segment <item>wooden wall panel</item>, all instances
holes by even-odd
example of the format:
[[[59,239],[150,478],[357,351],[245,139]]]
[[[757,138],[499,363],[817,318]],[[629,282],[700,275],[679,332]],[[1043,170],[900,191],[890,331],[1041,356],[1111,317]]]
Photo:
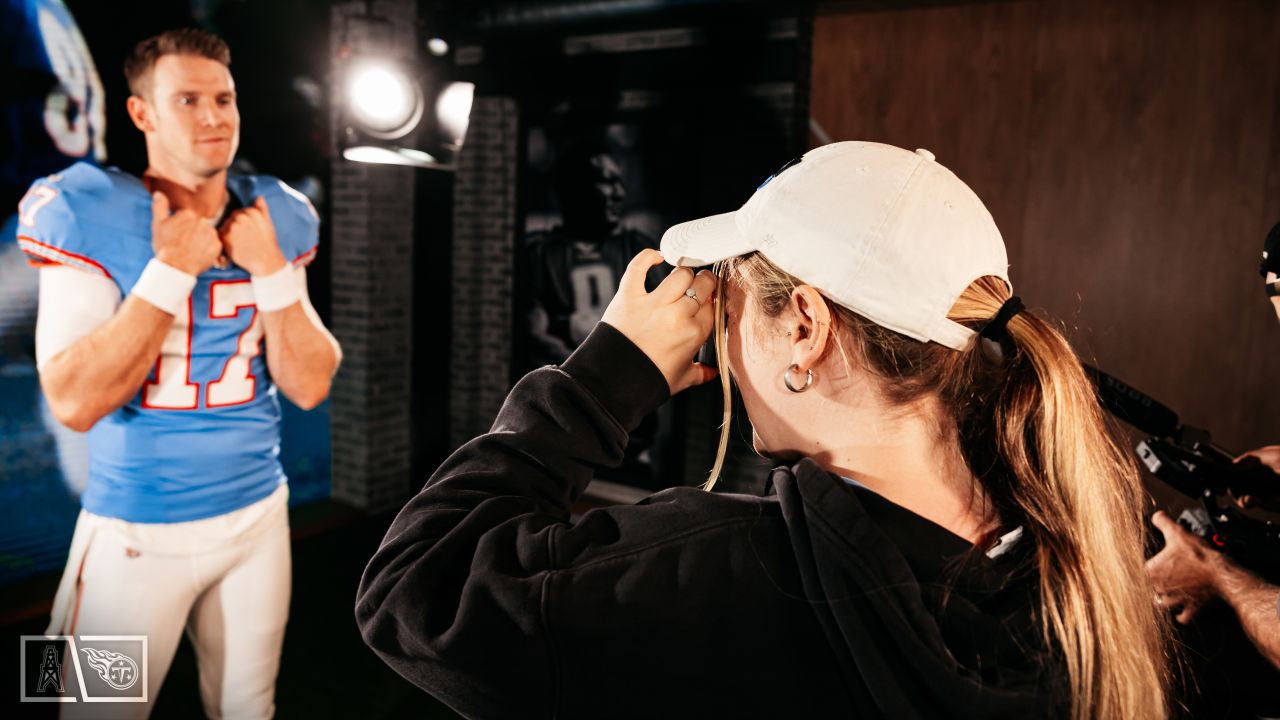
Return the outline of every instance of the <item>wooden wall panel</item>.
[[[1280,435],[1276,430],[1280,425],[1276,402],[1266,402],[1280,397],[1276,387],[1280,378],[1280,369],[1275,358],[1280,358],[1280,341],[1276,336],[1272,325],[1273,309],[1252,312],[1253,329],[1247,345],[1246,357],[1269,357],[1271,361],[1242,367],[1242,388],[1256,390],[1257,398],[1243,406],[1240,420],[1246,428],[1259,427],[1268,429],[1266,435],[1273,442],[1280,442],[1274,438]],[[1280,80],[1277,80],[1277,89],[1272,99],[1273,109],[1269,151],[1266,156],[1268,172],[1262,212],[1258,220],[1258,227],[1269,227],[1280,221]],[[1272,46],[1280,36],[1280,18],[1273,18]],[[1272,64],[1280,64],[1273,56]]]
[[[931,149],[986,200],[1009,245],[1015,289],[1028,303],[1062,319],[1083,355],[1175,408],[1186,422],[1208,427],[1229,450],[1280,442],[1280,420],[1274,408],[1280,377],[1280,325],[1265,303],[1256,270],[1263,235],[1280,216],[1280,30],[1280,2],[1257,0],[1202,1],[1086,0],[968,4],[922,9],[820,15],[815,24],[812,115],[834,139],[869,139]]]

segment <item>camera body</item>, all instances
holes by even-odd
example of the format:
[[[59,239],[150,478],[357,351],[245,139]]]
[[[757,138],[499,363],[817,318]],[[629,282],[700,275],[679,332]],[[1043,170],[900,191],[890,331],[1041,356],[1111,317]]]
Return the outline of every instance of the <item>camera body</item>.
[[[1178,518],[1179,523],[1243,565],[1268,578],[1280,577],[1280,525],[1248,516],[1240,511],[1233,500],[1219,501],[1221,497],[1252,497],[1258,507],[1280,510],[1280,477],[1252,457],[1238,463],[1208,441],[1208,433],[1197,428],[1180,428],[1176,439],[1156,437],[1147,438],[1136,446],[1137,456],[1155,477],[1185,495],[1198,501],[1198,506],[1184,511]]]
[[[1149,435],[1135,447],[1138,458],[1156,478],[1198,503],[1198,507],[1184,512],[1178,519],[1182,525],[1240,563],[1268,578],[1280,576],[1280,525],[1244,514],[1239,509],[1237,499],[1249,497],[1251,506],[1280,511],[1280,477],[1256,458],[1248,457],[1236,463],[1233,457],[1213,444],[1208,431],[1182,424],[1174,411],[1139,390],[1092,366],[1084,365],[1097,390],[1099,401],[1113,415]]]

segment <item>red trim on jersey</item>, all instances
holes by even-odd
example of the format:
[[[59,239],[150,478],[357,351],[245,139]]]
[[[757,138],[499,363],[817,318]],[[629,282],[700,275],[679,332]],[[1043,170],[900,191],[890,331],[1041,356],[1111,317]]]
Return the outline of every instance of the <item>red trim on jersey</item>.
[[[80,255],[43,243],[25,235],[18,235],[17,240],[22,249],[29,255],[49,263],[66,264],[76,267],[81,267],[78,263],[86,264],[82,269],[99,272],[107,278],[112,279],[111,274],[101,265],[90,258]]]
[[[247,357],[248,363],[246,369],[252,388],[248,398],[242,401],[216,404],[210,400],[210,389],[225,378],[230,363],[239,353],[240,344],[245,334],[252,330],[258,314],[256,303],[249,303],[235,306],[229,314],[223,315],[215,314],[215,304],[216,286],[221,285],[251,283],[250,279],[222,280],[211,282],[209,290],[209,319],[229,319],[237,317],[241,309],[248,308],[253,309],[245,330],[237,336],[234,353],[226,361],[218,379],[205,384],[205,408],[231,407],[252,402],[256,396],[256,376],[252,371],[252,359],[261,353],[262,340],[255,345],[255,352]]]
[[[295,266],[304,266],[310,264],[315,258],[318,250],[318,246],[314,246],[309,250],[296,257],[291,263]]]
[[[188,311],[187,315],[188,325],[187,338],[185,387],[196,387],[195,403],[188,407],[157,406],[149,404],[147,400],[149,388],[159,385],[161,364],[164,358],[163,349],[157,359],[153,372],[155,378],[154,382],[148,381],[143,387],[141,405],[144,409],[167,410],[194,410],[199,408],[199,401],[200,393],[198,384],[192,383],[190,377],[192,361],[191,354],[193,330],[194,326],[193,293],[188,298]]]

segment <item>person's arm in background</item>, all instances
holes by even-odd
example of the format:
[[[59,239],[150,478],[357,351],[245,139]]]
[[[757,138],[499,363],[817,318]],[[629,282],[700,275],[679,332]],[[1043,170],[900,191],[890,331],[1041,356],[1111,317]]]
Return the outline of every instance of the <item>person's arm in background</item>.
[[[1258,449],[1249,451],[1236,458],[1235,461],[1239,462],[1248,457],[1253,457],[1258,459],[1261,463],[1269,468],[1275,473],[1280,474],[1280,445],[1269,445]]]
[[[1157,601],[1171,610],[1176,610],[1178,623],[1188,624],[1200,609],[1215,596],[1221,597],[1235,612],[1245,632],[1264,657],[1280,669],[1280,586],[1270,584],[1235,564],[1225,555],[1212,549],[1207,543],[1184,528],[1163,512],[1157,512],[1151,520],[1164,537],[1165,547],[1147,562],[1147,570],[1157,591]]]
[[[1237,504],[1243,508],[1256,506],[1269,507],[1280,505],[1280,445],[1270,445],[1246,452],[1235,458],[1233,462],[1238,463],[1255,460],[1263,466],[1267,468],[1277,476],[1273,491],[1259,496],[1244,494],[1235,498]]]
[[[539,364],[559,364],[568,358],[572,351],[568,344],[550,332],[550,318],[545,308],[535,300],[531,300],[531,304],[526,313],[526,321],[531,344],[530,353],[533,357],[538,359]]]
[[[314,408],[328,396],[332,378],[342,357],[338,343],[322,324],[310,303],[306,293],[305,270],[292,268],[281,250],[265,199],[259,196],[253,206],[234,211],[220,230],[228,259],[251,274],[257,304],[262,316],[266,340],[266,359],[273,381],[284,395],[304,410]]]
[[[567,342],[551,332],[551,316],[540,298],[545,289],[543,276],[547,271],[548,240],[539,233],[531,240],[526,238],[521,247],[520,267],[524,268],[526,281],[517,285],[519,292],[516,311],[523,312],[525,338],[528,345],[525,351],[526,357],[521,370],[537,368],[547,364],[556,365],[563,363],[574,350]]]
[[[1245,632],[1261,653],[1273,666],[1280,669],[1280,586],[1270,584],[1234,564],[1220,554],[1218,565],[1213,576],[1214,586],[1217,592],[1235,611]]]
[[[215,231],[193,212],[184,209],[170,216],[168,201],[158,192],[153,199],[153,247],[156,258],[121,304],[113,283],[114,297],[119,306],[106,321],[89,328],[82,324],[102,311],[96,299],[106,296],[105,290],[89,291],[90,295],[76,295],[74,288],[77,278],[64,273],[82,273],[70,268],[49,267],[42,270],[40,300],[37,323],[37,350],[41,385],[54,417],[73,430],[84,431],[134,397],[151,372],[175,314],[159,307],[190,293],[197,275],[210,267],[223,249]],[[78,282],[94,283],[85,277]]]

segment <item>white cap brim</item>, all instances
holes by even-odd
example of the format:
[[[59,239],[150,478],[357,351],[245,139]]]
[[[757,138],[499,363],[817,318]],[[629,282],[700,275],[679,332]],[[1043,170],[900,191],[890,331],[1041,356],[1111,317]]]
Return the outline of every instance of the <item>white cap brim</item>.
[[[662,237],[660,250],[667,263],[679,267],[697,267],[709,265],[719,261],[748,253],[755,249],[742,234],[737,225],[734,211],[678,224],[668,229]]]

